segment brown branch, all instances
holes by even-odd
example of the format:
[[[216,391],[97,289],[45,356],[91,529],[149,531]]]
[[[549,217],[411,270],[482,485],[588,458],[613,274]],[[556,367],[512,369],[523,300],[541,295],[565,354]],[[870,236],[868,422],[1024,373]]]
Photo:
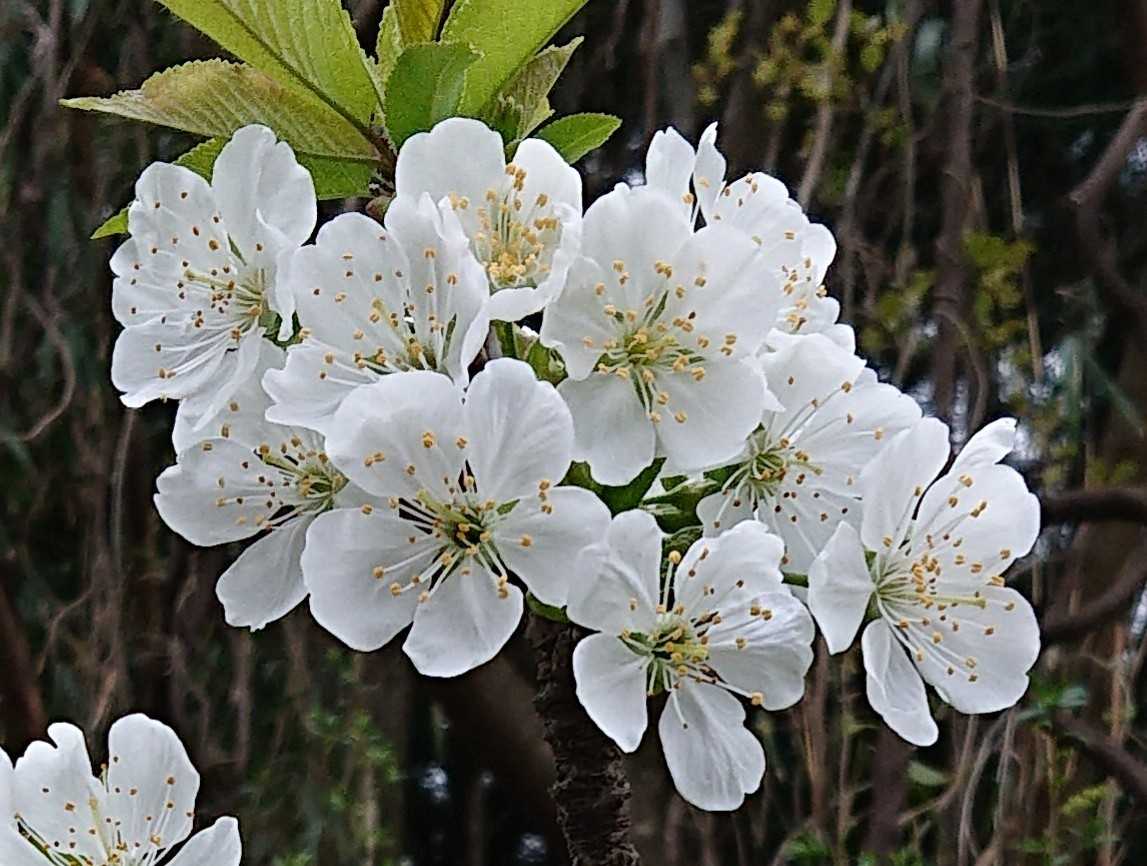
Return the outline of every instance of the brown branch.
[[[1128,556],[1119,574],[1104,591],[1078,610],[1051,617],[1041,625],[1041,639],[1044,646],[1084,637],[1094,629],[1107,624],[1120,615],[1129,616],[1128,607],[1147,578],[1147,542],[1142,542]]]
[[[1046,493],[1040,497],[1041,511],[1041,521],[1042,525],[1073,522],[1123,521],[1147,524],[1147,488],[1131,487],[1110,487],[1108,488],[1075,490],[1056,493]]]
[[[982,0],[964,0],[953,5],[951,42],[943,73],[943,102],[948,118],[941,195],[942,226],[936,244],[937,275],[933,296],[933,308],[938,328],[933,355],[933,372],[936,412],[945,421],[951,417],[957,382],[957,360],[960,332],[952,323],[963,320],[968,302],[968,272],[964,244],[964,236],[971,204],[973,171],[972,144],[975,101],[974,81]]]
[[[835,77],[845,50],[852,10],[852,0],[842,0],[837,5],[837,12],[826,65],[828,81],[828,91],[818,106],[813,136],[813,142],[799,187],[797,199],[802,208],[807,209],[822,172],[827,155],[832,131],[834,112],[834,95],[832,91]]]
[[[8,575],[4,574],[0,584],[0,667],[4,672],[0,680],[0,693],[3,697],[5,737],[5,746],[10,753],[19,755],[32,740],[42,737],[48,724],[43,699],[25,629],[10,600]]]
[[[630,839],[631,819],[629,805],[631,791],[620,751],[585,714],[576,697],[572,661],[572,650],[584,631],[575,626],[559,624],[531,614],[527,631],[537,659],[538,689],[535,704],[545,724],[545,737],[554,752],[557,780],[552,789],[560,824],[568,846],[572,866],[639,866],[639,856]]]
[[[1137,800],[1140,808],[1147,807],[1147,765],[1132,755],[1118,742],[1109,737],[1106,732],[1086,720],[1061,714],[1054,717],[1053,726],[1056,731],[1074,740],[1079,746],[1097,765],[1120,784],[1124,791]]]
[[[1125,117],[1119,129],[1089,174],[1067,197],[1068,206],[1074,213],[1079,251],[1088,263],[1102,292],[1120,312],[1134,320],[1141,331],[1147,333],[1147,300],[1120,274],[1116,246],[1104,233],[1100,225],[1099,214],[1103,201],[1118,178],[1129,155],[1142,137],[1147,134],[1147,99],[1139,99]]]

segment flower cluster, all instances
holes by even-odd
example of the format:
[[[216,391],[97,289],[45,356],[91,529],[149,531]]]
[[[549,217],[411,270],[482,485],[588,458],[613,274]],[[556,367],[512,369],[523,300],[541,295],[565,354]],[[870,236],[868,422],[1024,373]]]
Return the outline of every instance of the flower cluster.
[[[999,462],[1014,447],[1015,422],[1000,420],[972,437],[949,468],[949,430],[866,366],[822,281],[836,251],[831,232],[809,220],[778,180],[758,172],[730,181],[711,126],[695,149],[672,129],[653,137],[642,185],[620,185],[583,211],[580,176],[544,141],[526,139],[508,159],[500,136],[476,120],[453,118],[407,140],[397,157],[395,195],[381,223],[358,212],[335,216],[308,242],[317,218],[312,186],[288,147],[263,127],[242,128],[221,151],[211,184],[179,166],[154,164],[141,176],[129,214],[130,237],[113,256],[115,311],[122,324],[111,373],[130,407],[161,397],[180,400],[173,438],[177,462],[157,480],[156,508],[172,529],[201,546],[254,539],[219,580],[217,590],[228,623],[259,629],[307,600],[315,620],[356,651],[375,650],[406,631],[403,650],[426,676],[455,676],[491,659],[512,637],[528,600],[542,616],[558,610],[589,631],[573,653],[577,693],[587,713],[623,750],[635,750],[645,731],[649,698],[664,695],[658,728],[669,770],[682,796],[705,809],[735,809],[761,783],[766,757],[746,722],[746,706],[782,711],[801,699],[817,625],[833,654],[848,649],[860,629],[869,703],[905,740],[926,745],[938,737],[923,683],[959,712],[980,713],[1011,706],[1022,696],[1040,644],[1030,604],[1003,584],[1004,571],[1035,544],[1039,508],[1017,472]],[[45,849],[67,839],[60,823],[20,805],[22,837]],[[605,503],[623,499],[637,507],[612,515]]]
[[[107,759],[98,776],[94,776],[83,732],[69,724],[52,724],[47,731],[51,742],[34,741],[14,765],[7,754],[0,749],[0,861],[7,866],[198,866],[239,866],[242,848],[236,819],[222,817],[209,828],[192,835],[200,777],[175,733],[165,725],[137,713],[117,720],[109,730]],[[168,853],[183,842],[177,853],[168,859]]]

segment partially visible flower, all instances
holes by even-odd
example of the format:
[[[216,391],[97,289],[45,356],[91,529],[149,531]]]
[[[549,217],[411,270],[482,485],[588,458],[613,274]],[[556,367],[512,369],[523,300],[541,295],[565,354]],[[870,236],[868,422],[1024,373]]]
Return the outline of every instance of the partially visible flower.
[[[864,630],[862,644],[869,702],[891,728],[911,743],[928,746],[939,735],[928,706],[924,683],[932,685],[943,700],[962,713],[994,712],[1014,705],[1027,690],[1028,672],[1039,654],[1039,629],[1031,606],[1019,593],[1004,586],[1004,571],[1032,548],[1039,531],[1039,506],[1018,472],[998,462],[1013,448],[1015,421],[1006,418],[985,427],[970,440],[947,472],[940,475],[949,458],[948,427],[931,417],[900,433],[867,467],[859,480],[865,507],[859,536],[851,525],[842,523],[809,571],[809,605],[833,654],[847,649],[868,612],[876,616]]]
[[[828,295],[823,284],[824,276],[836,253],[836,243],[830,231],[823,225],[811,223],[780,181],[762,172],[752,172],[737,180],[725,181],[726,160],[716,147],[717,127],[714,123],[703,132],[696,150],[672,127],[655,134],[647,154],[646,183],[671,195],[691,220],[701,215],[707,225],[719,222],[746,232],[759,245],[771,271],[779,278],[761,283],[761,292],[781,292],[775,326],[781,333],[798,334],[825,332],[835,341],[851,351],[854,342],[851,328],[837,323],[840,304]]]
[[[125,328],[115,343],[111,376],[126,405],[136,407],[158,398],[182,399],[190,416],[205,418],[219,409],[254,370],[263,336],[276,313],[281,319],[280,337],[290,336],[294,304],[276,281],[279,256],[306,241],[316,224],[316,203],[312,179],[288,147],[264,126],[248,126],[238,130],[217,156],[211,184],[185,167],[154,162],[140,175],[128,216],[130,236],[113,255],[113,313]]]
[[[600,632],[583,639],[574,650],[573,662],[579,700],[595,723],[627,753],[636,750],[647,725],[647,696],[666,691],[669,695],[658,726],[667,764],[679,792],[690,803],[709,810],[733,810],[760,784],[765,768],[765,755],[757,738],[743,726],[745,713],[738,696],[772,711],[789,707],[801,698],[812,657],[813,623],[806,609],[783,585],[778,565],[784,545],[758,523],[744,523],[716,538],[697,541],[683,557],[671,552],[665,583],[660,582],[662,534],[648,512],[632,511],[616,516],[608,530],[609,554],[597,577],[571,595],[567,612],[572,620]]]
[[[358,385],[371,383],[387,373],[415,370],[444,372],[459,383],[466,383],[468,366],[481,348],[488,329],[486,278],[452,209],[437,205],[425,194],[420,198],[397,198],[387,210],[384,227],[363,214],[345,213],[322,226],[314,245],[301,248],[289,257],[279,282],[293,294],[301,327],[301,341],[288,349],[286,368],[267,373],[265,386],[275,402],[268,415],[271,420],[325,430],[343,398]]]
[[[492,319],[513,321],[540,310],[560,289],[579,244],[582,203],[581,177],[547,142],[529,138],[519,144],[512,160],[507,164],[502,136],[477,120],[452,117],[437,124],[430,132],[414,134],[404,143],[398,156],[395,183],[398,199],[429,193],[435,201],[448,199],[489,279],[489,314]]]
[[[271,423],[264,417],[270,401],[258,381],[262,372],[282,367],[284,351],[262,339],[258,368],[219,412],[203,421],[186,419],[181,406],[173,436],[178,462],[164,471],[157,480],[156,508],[169,527],[196,545],[209,546],[262,536],[245,550],[221,576],[216,587],[228,624],[258,629],[288,613],[306,597],[300,562],[308,528],[318,514],[336,507],[359,504],[368,499],[334,465],[325,452],[322,436],[312,430]]]
[[[697,510],[706,534],[710,536],[755,516],[784,540],[786,548],[782,569],[804,574],[842,520],[858,527],[863,509],[857,482],[864,467],[895,434],[921,418],[916,402],[891,385],[881,384],[859,358],[820,334],[783,338],[777,351],[761,356],[767,380],[780,405],[776,410],[768,409],[737,461],[721,470],[722,490],[701,500]]]
[[[571,268],[561,295],[546,308],[540,340],[560,352],[570,377],[558,387],[573,413],[576,435],[574,458],[587,461],[596,480],[606,484],[622,484],[637,476],[660,452],[681,471],[707,468],[735,456],[760,420],[767,393],[755,357],[774,319],[776,306],[761,296],[760,287],[771,278],[756,245],[744,233],[715,224],[696,232],[671,199],[656,190],[619,188],[597,200],[585,214],[583,252]]]
[[[194,809],[200,778],[177,735],[167,726],[136,713],[117,720],[109,730],[108,759],[99,776],[94,776],[82,731],[69,724],[51,724],[47,733],[55,745],[40,741],[32,743],[11,771],[7,755],[0,751],[0,857],[5,866],[154,866],[164,861],[169,866],[239,866],[242,848],[236,819],[226,817],[192,836]],[[177,855],[165,861],[167,853],[187,839]],[[11,790],[4,791],[6,776]]]
[[[551,385],[536,380],[528,364],[503,358],[487,364],[463,394],[446,376],[428,372],[398,373],[352,391],[337,412],[327,444],[336,467],[384,505],[334,510],[319,517],[308,532],[303,568],[314,618],[352,649],[376,650],[413,622],[403,648],[422,674],[453,677],[489,660],[513,634],[523,611],[523,594],[510,580],[515,575],[543,602],[561,607],[571,586],[590,574],[610,517],[607,508],[588,490],[556,486],[568,471],[573,433],[569,411]]]

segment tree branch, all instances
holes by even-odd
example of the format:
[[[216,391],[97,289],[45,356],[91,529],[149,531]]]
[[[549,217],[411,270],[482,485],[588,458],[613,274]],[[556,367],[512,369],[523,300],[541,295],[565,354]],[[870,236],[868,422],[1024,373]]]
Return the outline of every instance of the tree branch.
[[[1043,525],[1072,522],[1123,521],[1147,524],[1147,488],[1127,487],[1112,487],[1108,488],[1076,490],[1040,496],[1041,512],[1041,521]]]
[[[1099,626],[1105,625],[1120,615],[1129,616],[1128,607],[1147,578],[1147,542],[1141,542],[1127,558],[1119,575],[1103,592],[1078,610],[1053,617],[1041,625],[1041,639],[1044,646],[1080,638]]]
[[[535,704],[544,722],[546,739],[554,753],[557,779],[552,790],[558,813],[558,820],[568,845],[572,866],[638,866],[640,857],[629,838],[631,822],[629,803],[631,791],[619,750],[586,715],[576,698],[571,652],[583,632],[576,626],[561,624],[530,614],[527,632],[537,658],[538,688]]]
[[[1140,807],[1147,806],[1147,765],[1129,753],[1122,745],[1111,738],[1101,729],[1085,720],[1065,715],[1057,715],[1053,721],[1054,729],[1076,741],[1082,750],[1129,794],[1137,800]]]

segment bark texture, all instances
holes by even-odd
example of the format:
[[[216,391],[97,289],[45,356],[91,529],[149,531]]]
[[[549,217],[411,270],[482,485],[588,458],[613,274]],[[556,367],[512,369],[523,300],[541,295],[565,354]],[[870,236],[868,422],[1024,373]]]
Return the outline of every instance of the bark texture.
[[[554,753],[556,777],[552,790],[560,826],[567,842],[572,866],[638,866],[640,858],[630,839],[631,821],[629,803],[631,791],[620,751],[612,741],[601,732],[583,710],[576,696],[571,653],[583,631],[576,626],[561,624],[531,614],[528,627],[528,634],[536,655],[538,688],[535,704],[543,720],[546,739]]]

